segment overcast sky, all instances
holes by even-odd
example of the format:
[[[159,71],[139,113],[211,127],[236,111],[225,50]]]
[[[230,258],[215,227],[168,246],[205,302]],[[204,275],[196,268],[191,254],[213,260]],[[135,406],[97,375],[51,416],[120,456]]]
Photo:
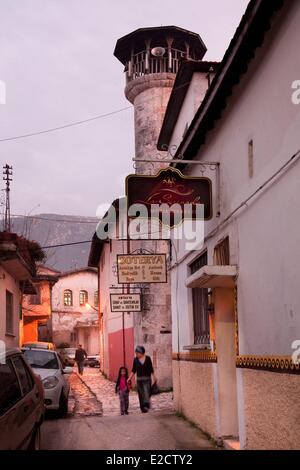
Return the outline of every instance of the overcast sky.
[[[120,109],[129,105],[124,96],[124,84],[123,67],[112,54],[117,39],[140,27],[167,25],[176,25],[199,33],[208,49],[205,59],[221,60],[247,5],[248,0],[152,0],[148,2],[139,0],[0,0],[1,21],[0,36],[0,79],[6,83],[6,105],[0,104],[0,139],[16,136],[55,127]],[[134,155],[133,112],[130,108],[116,115],[52,133],[8,142],[0,142],[0,164],[10,163],[14,168],[14,177],[12,187],[12,214],[50,213],[95,216],[98,205],[110,202],[124,192],[124,176],[133,172],[131,159]]]

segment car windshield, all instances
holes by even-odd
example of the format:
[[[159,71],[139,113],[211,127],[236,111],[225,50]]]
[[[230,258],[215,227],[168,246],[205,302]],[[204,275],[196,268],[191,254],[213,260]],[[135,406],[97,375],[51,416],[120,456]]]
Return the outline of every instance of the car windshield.
[[[36,343],[26,343],[25,342],[24,347],[36,348],[43,349],[49,349],[49,345],[46,343],[42,344]]]
[[[30,350],[26,350],[25,349],[24,354],[31,367],[35,368],[50,369],[59,369],[59,365],[56,354],[52,352],[48,351]]]

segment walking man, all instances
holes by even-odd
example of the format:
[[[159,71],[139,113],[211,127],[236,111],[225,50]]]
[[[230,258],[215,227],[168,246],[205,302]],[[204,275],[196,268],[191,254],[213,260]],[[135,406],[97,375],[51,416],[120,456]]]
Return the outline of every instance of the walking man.
[[[81,344],[79,344],[75,354],[75,360],[77,364],[78,369],[78,373],[81,375],[83,375],[84,363],[85,358],[87,358],[87,354],[85,350],[83,349]]]

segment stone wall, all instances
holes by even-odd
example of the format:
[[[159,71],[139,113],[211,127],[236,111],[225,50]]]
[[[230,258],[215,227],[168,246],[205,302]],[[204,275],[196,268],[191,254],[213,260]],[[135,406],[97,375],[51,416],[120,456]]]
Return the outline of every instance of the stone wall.
[[[150,74],[134,80],[127,85],[125,92],[127,99],[134,104],[135,149],[135,154],[136,158],[150,158],[154,160],[158,157],[157,143],[166,109],[174,82],[175,74],[162,73],[160,74]],[[164,165],[144,163],[137,163],[137,174],[154,174]],[[166,152],[159,152],[162,157]]]
[[[95,322],[98,318],[97,312],[90,313],[89,311],[85,313],[71,311],[70,313],[63,312],[53,311],[52,316],[52,323],[53,341],[57,346],[61,343],[67,342],[72,346],[76,346],[79,341],[79,338],[74,342],[71,341],[71,334],[77,332],[77,336],[78,334],[77,327],[79,323],[85,323],[87,324]],[[99,328],[98,330],[98,336],[99,334]]]
[[[300,387],[300,376],[296,375],[263,371],[243,369],[242,371],[245,411],[245,425],[246,449],[255,449],[259,450],[276,449],[294,450],[300,448],[300,409],[299,405]]]
[[[173,361],[173,377],[174,403],[175,409],[198,426],[205,432],[214,437],[217,435],[216,426],[216,418],[214,392],[213,369],[217,364],[179,361]]]
[[[164,389],[168,389],[172,387],[172,357],[171,352],[172,346],[171,323],[171,296],[169,283],[165,284],[154,284],[149,287],[149,293],[143,294],[145,309],[140,313],[135,314],[135,337],[136,343],[144,345],[147,354],[151,356],[153,364],[160,388]]]

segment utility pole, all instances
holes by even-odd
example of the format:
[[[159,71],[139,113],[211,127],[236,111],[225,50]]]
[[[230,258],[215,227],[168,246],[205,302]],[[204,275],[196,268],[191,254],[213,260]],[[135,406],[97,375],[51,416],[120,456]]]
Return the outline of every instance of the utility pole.
[[[10,183],[12,180],[12,167],[7,164],[3,167],[3,179],[6,183],[6,190],[5,188],[6,195],[5,208],[4,227],[4,231],[10,232],[11,228],[10,207]]]

